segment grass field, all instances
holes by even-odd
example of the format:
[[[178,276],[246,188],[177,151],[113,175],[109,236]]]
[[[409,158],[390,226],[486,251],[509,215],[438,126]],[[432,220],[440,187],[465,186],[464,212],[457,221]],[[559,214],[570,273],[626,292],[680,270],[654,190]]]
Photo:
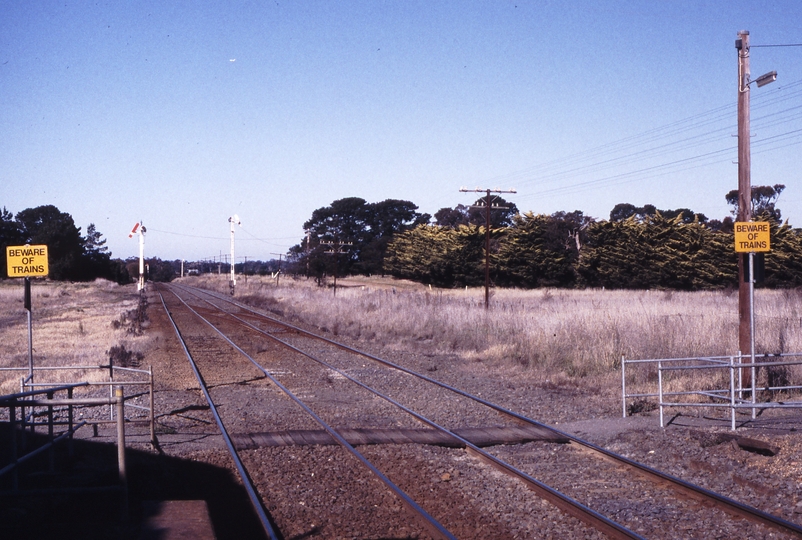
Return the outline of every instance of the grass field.
[[[109,363],[109,351],[116,351],[119,358],[121,346],[131,360],[147,349],[150,337],[132,332],[135,327],[130,319],[138,307],[139,296],[134,285],[122,287],[107,281],[99,280],[93,283],[70,283],[32,280],[32,322],[34,366],[96,366]],[[1,280],[0,285],[0,337],[3,353],[0,357],[0,368],[25,368],[21,371],[0,371],[0,394],[19,392],[20,377],[27,375],[28,359],[28,342],[27,315],[23,305],[23,280]],[[69,372],[49,375],[47,380],[66,382],[73,377]],[[96,380],[81,373],[79,380]]]
[[[492,291],[491,310],[484,310],[483,289],[433,289],[409,282],[378,278],[352,278],[339,280],[336,295],[331,287],[317,287],[313,280],[284,278],[277,289],[274,280],[261,277],[238,277],[236,295],[244,300],[330,330],[333,334],[374,341],[390,347],[408,349],[422,345],[441,353],[458,353],[467,359],[495,363],[512,363],[535,370],[560,371],[571,377],[594,376],[619,369],[622,355],[628,358],[656,358],[737,354],[737,292],[622,291],[545,289],[533,290],[496,289]],[[802,352],[802,292],[794,290],[777,291],[757,290],[756,295],[756,347],[759,352]],[[188,277],[183,281],[228,292],[227,276]]]
[[[493,290],[490,310],[484,310],[483,289],[434,289],[410,282],[378,278],[351,278],[338,280],[336,296],[332,287],[318,287],[313,280],[282,278],[278,287],[271,278],[239,276],[235,297],[293,320],[302,321],[342,337],[361,340],[390,349],[449,355],[511,374],[525,372],[528,377],[602,386],[619,385],[621,358],[659,358],[737,354],[737,292],[705,292],[572,290]],[[144,354],[143,366],[147,366],[147,349],[153,337],[132,332],[139,295],[133,285],[123,287],[104,281],[86,284],[61,283],[37,280],[33,284],[33,325],[35,366],[96,365],[108,363],[110,352],[121,350],[135,359]],[[757,352],[802,352],[802,292],[758,290],[756,294]],[[21,280],[0,280],[0,340],[3,344],[0,367],[27,367],[27,329]],[[178,281],[228,293],[228,276],[186,277]],[[1,371],[0,393],[18,392],[21,371]]]

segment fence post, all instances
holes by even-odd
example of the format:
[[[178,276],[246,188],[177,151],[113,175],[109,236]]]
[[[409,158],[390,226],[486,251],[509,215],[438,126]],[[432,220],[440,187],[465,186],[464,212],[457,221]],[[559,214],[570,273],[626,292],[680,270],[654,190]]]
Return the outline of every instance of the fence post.
[[[625,358],[622,354],[621,360],[622,382],[622,401],[623,417],[626,418],[627,416],[626,400],[627,396],[626,393],[625,370]]]
[[[74,445],[73,430],[74,418],[73,407],[72,403],[68,404],[68,434],[69,432],[68,441],[68,455],[71,459],[74,455]],[[67,389],[68,394],[68,398],[71,402],[73,397],[73,388],[71,387]]]
[[[113,355],[109,354],[109,394],[111,399],[115,396],[115,392],[113,384],[114,380],[113,363]],[[114,404],[111,404],[109,411],[110,416],[109,420],[114,420]]]
[[[126,466],[125,451],[124,400],[123,387],[118,385],[114,390],[116,401],[117,416],[118,460],[119,478],[121,486],[121,518],[123,522],[128,522],[128,492]]]
[[[12,404],[9,411],[9,417],[11,457],[11,463],[16,463],[18,455],[17,445],[16,424],[16,407]],[[12,472],[12,491],[17,491],[19,488],[19,480],[18,469],[16,466]]]
[[[49,469],[51,473],[55,471],[55,446],[53,442],[54,438],[54,429],[53,406],[49,403],[47,407],[48,427],[48,441],[51,445],[48,451]],[[48,400],[52,400],[54,393],[49,391],[46,395]]]
[[[755,393],[757,389],[757,384],[754,379],[757,377],[757,369],[755,366],[755,355],[753,354],[751,359],[752,363],[752,421],[757,417],[755,414],[755,408],[756,398]]]
[[[742,369],[738,369],[738,398],[743,400],[743,392]],[[742,355],[740,349],[738,352],[738,364],[742,364]]]
[[[659,404],[660,427],[663,428],[665,427],[664,422],[664,415],[663,396],[662,373],[662,361],[658,361],[658,382]]]
[[[154,383],[152,366],[149,366],[149,385],[150,417],[150,427],[151,443],[155,448],[157,444],[157,441],[155,431],[155,416]]]
[[[735,387],[735,366],[734,357],[730,356],[730,390],[731,412],[731,430],[735,430]],[[739,376],[741,371],[739,368]]]

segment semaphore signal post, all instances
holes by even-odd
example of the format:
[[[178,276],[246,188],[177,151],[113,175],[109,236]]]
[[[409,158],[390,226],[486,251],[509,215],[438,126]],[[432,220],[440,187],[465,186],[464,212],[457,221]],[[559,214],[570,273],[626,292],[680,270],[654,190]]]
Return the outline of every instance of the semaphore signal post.
[[[22,246],[6,246],[7,274],[10,278],[24,278],[24,307],[27,312],[28,336],[28,350],[29,368],[28,381],[33,383],[32,328],[31,289],[30,277],[46,277],[49,273],[48,245],[26,245]]]

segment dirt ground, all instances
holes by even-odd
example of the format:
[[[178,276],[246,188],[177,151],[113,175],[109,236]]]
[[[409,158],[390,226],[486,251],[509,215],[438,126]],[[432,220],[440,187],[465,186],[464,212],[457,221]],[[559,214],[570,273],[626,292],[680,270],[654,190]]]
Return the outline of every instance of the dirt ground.
[[[730,439],[727,419],[685,414],[667,417],[668,426],[660,429],[656,410],[621,419],[620,397],[611,391],[596,391],[591,385],[574,385],[570,380],[546,381],[521,369],[500,371],[481,363],[463,361],[455,356],[420,353],[408,355],[354,342],[380,356],[407,365],[528,416],[662,470],[798,523],[802,521],[802,439],[799,430],[802,420],[796,412],[766,412],[739,430],[739,435],[760,439],[778,450],[772,457],[746,450]],[[142,534],[142,503],[149,500],[198,499],[207,501],[215,533],[218,539],[259,538],[263,536],[184,355],[158,299],[152,292],[149,296],[142,365],[152,365],[156,384],[157,446],[152,446],[147,428],[131,426],[128,432],[130,520],[121,521],[119,497],[115,493],[58,495],[23,498],[6,496],[0,505],[0,538],[136,538]],[[80,434],[74,458],[59,457],[58,473],[29,472],[24,479],[24,488],[99,486],[114,485],[116,476],[116,452],[113,431],[101,429],[96,438],[88,429]],[[8,448],[0,448],[0,456],[7,456]],[[7,480],[0,489],[8,490]]]

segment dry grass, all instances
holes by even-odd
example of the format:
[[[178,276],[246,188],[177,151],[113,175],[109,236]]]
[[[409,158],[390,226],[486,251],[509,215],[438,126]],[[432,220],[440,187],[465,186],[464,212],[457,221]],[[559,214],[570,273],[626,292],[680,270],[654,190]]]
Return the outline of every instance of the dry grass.
[[[139,297],[134,286],[122,287],[110,282],[99,280],[93,283],[66,283],[35,280],[32,284],[32,315],[34,366],[96,366],[108,363],[110,349],[124,345],[135,356],[148,348],[149,337],[130,334],[128,321],[119,324],[124,314],[136,309]],[[27,374],[28,349],[27,315],[23,305],[23,285],[21,280],[0,280],[0,303],[3,307],[0,317],[0,340],[3,344],[3,353],[0,357],[0,367],[22,367],[25,371],[0,371],[0,394],[18,392],[20,378]],[[71,380],[99,380],[103,375],[99,373],[89,376],[58,372],[59,374],[37,375],[37,381],[67,382]]]
[[[236,295],[255,304],[351,338],[369,340],[397,349],[414,349],[421,346],[438,353],[455,353],[466,359],[494,364],[514,364],[546,373],[562,373],[570,377],[599,376],[619,370],[622,355],[628,358],[658,358],[733,354],[737,352],[737,293],[729,291],[701,292],[572,290],[494,290],[489,311],[484,310],[482,289],[439,290],[403,281],[375,278],[340,279],[336,297],[331,288],[316,287],[312,280],[284,278],[277,289],[273,280],[256,277],[239,278]],[[802,352],[802,294],[798,291],[760,291],[756,291],[757,349],[761,352]],[[227,277],[205,276],[185,281],[227,292]]]

